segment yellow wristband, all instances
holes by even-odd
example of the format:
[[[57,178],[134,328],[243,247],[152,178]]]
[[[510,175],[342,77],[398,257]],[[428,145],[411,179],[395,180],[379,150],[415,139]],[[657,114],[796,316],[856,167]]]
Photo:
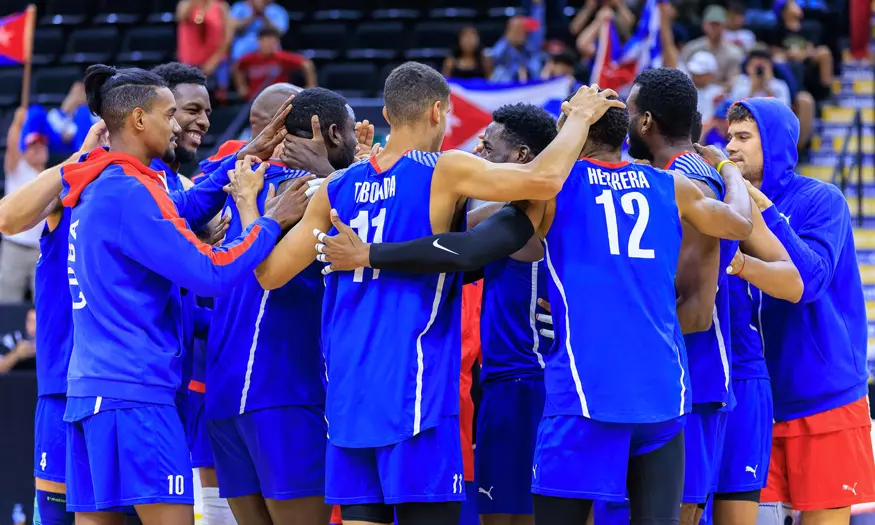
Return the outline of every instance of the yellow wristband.
[[[726,164],[731,164],[737,168],[737,165],[732,161],[728,159],[726,159],[718,163],[716,170],[718,173],[722,175],[721,171],[722,167]]]

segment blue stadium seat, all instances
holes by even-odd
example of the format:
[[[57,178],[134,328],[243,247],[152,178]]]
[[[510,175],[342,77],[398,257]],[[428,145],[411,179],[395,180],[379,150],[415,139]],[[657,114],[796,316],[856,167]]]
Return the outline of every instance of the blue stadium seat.
[[[355,21],[360,19],[364,16],[361,11],[345,9],[337,9],[333,10],[320,10],[313,13],[313,21]]]
[[[174,16],[176,4],[179,3],[175,0],[153,0],[151,9],[148,12],[146,22],[150,24],[171,24],[175,22],[175,16]],[[144,1],[142,0],[138,0],[138,3]]]
[[[56,68],[44,68],[36,71],[32,79],[31,90],[31,102],[47,105],[60,105],[63,101],[73,83],[82,79],[83,74],[83,70],[78,67],[68,66]]]
[[[39,21],[40,25],[70,25],[75,26],[84,24],[88,18],[93,14],[95,0],[49,0],[46,7],[46,14],[41,17]]]
[[[64,31],[59,27],[40,27],[35,31],[34,38],[34,43],[32,59],[32,63],[37,66],[53,64],[65,48]]]
[[[127,2],[116,0],[102,0],[98,9],[98,13],[93,20],[93,23],[99,25],[108,24],[129,25],[137,23],[144,17],[144,3],[139,1],[131,1]]]
[[[172,26],[147,26],[130,29],[125,35],[117,60],[121,62],[148,63],[160,63],[166,61],[176,54],[176,29]]]
[[[420,14],[418,10],[414,9],[408,9],[391,8],[387,9],[381,9],[375,10],[371,13],[371,17],[375,20],[415,20],[419,18]]]
[[[19,103],[22,86],[23,73],[22,68],[6,68],[0,69],[0,107],[10,107],[17,106]],[[0,129],[5,130],[6,126],[0,126]]]
[[[441,20],[472,20],[476,18],[478,14],[477,10],[472,8],[456,7],[437,7],[429,10],[428,15],[430,19]]]
[[[331,63],[319,69],[320,84],[349,98],[360,98],[372,96],[378,89],[378,75],[376,67],[370,63]]]
[[[106,63],[110,61],[117,46],[119,35],[118,29],[112,25],[108,27],[80,29],[74,31],[69,37],[66,52],[61,59],[64,64],[83,64]]]

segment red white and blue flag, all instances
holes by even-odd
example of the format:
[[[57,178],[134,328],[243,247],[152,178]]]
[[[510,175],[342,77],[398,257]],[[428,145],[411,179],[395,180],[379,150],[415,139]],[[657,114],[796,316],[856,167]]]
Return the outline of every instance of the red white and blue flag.
[[[661,23],[661,15],[658,4],[667,0],[647,0],[634,33],[625,44],[621,43],[613,20],[606,20],[600,30],[596,55],[590,81],[604,88],[611,88],[618,92],[631,84],[637,74],[643,70],[662,66],[662,53],[660,33]]]
[[[31,49],[32,10],[28,10],[13,14],[0,18],[0,66],[19,65],[28,61]]]
[[[496,84],[481,80],[463,80],[447,79],[451,89],[450,102],[450,110],[447,120],[447,128],[441,150],[460,149],[470,151],[477,145],[478,137],[492,121],[492,112],[504,105],[524,102],[546,108],[559,108],[563,99],[570,93],[572,79],[562,77],[549,80],[539,80],[521,83]]]

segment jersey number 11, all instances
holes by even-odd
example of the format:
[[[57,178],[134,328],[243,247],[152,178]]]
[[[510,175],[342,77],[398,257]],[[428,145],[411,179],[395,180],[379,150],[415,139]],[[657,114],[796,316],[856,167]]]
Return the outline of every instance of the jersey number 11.
[[[638,216],[630,234],[628,242],[628,257],[633,258],[653,259],[655,255],[653,249],[641,249],[640,243],[649,221],[649,204],[645,196],[639,192],[633,192],[622,195],[620,200],[623,211],[629,216],[635,213],[633,202],[638,204]],[[604,207],[610,254],[620,256],[617,221],[614,199],[611,190],[605,189],[600,195],[595,198],[595,202]]]
[[[379,243],[383,242],[383,233],[386,215],[386,208],[381,208],[375,217],[369,220],[369,212],[366,210],[361,210],[358,214],[348,225],[353,228],[364,243]],[[358,268],[354,270],[353,282],[362,282],[364,277],[364,268]],[[379,269],[374,269],[372,279],[377,279],[380,271]],[[374,230],[372,239],[368,239],[371,226]]]

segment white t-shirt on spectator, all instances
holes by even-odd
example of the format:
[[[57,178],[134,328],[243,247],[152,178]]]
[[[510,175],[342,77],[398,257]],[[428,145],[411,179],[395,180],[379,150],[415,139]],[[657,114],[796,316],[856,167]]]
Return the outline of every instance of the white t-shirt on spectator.
[[[716,84],[712,84],[702,88],[697,88],[698,94],[698,103],[697,110],[701,113],[703,123],[708,123],[714,116],[716,105],[725,98],[725,92],[722,86]]]
[[[5,194],[8,195],[16,191],[27,183],[37,178],[39,173],[22,158],[19,161],[16,167],[5,175]],[[4,237],[4,241],[10,241],[20,245],[35,248],[39,248],[39,241],[46,221],[42,221],[30,229],[17,234]]]
[[[763,90],[756,92],[751,92],[751,83],[750,79],[747,75],[743,74],[735,78],[731,94],[732,101],[736,101],[752,97],[764,97],[769,95]],[[774,97],[781,100],[790,107],[792,102],[789,89],[786,83],[782,80],[773,77],[769,82],[769,87]]]
[[[748,29],[730,30],[724,28],[724,40],[735,44],[745,51],[750,51],[756,43],[756,37],[752,31]]]

